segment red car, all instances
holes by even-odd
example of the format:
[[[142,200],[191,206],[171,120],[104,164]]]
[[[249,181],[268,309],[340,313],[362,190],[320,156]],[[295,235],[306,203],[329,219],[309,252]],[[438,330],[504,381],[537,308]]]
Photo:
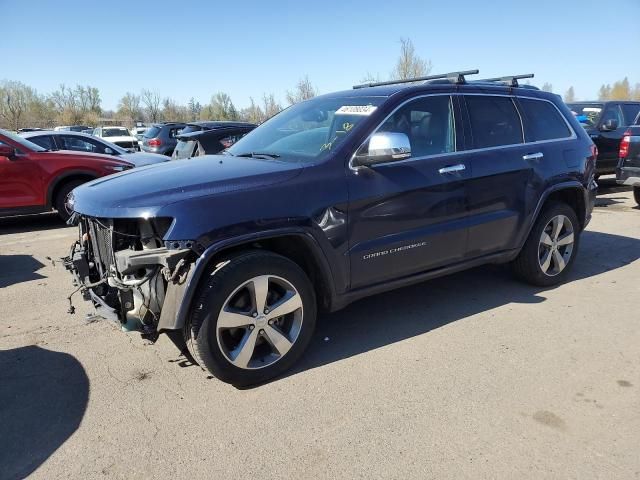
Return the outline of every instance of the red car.
[[[55,209],[63,220],[72,215],[66,201],[69,194],[75,187],[90,180],[125,170],[134,167],[130,163],[114,159],[114,156],[89,153],[80,153],[68,151],[49,151],[13,133],[0,129],[0,217],[4,216],[45,212]]]

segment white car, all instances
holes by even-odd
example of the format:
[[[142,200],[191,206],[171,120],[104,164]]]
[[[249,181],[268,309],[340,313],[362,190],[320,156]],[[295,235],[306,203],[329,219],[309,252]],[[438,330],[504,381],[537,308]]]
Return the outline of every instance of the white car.
[[[148,129],[147,127],[141,126],[135,126],[131,131],[132,134],[137,138],[139,147],[141,149],[143,142],[143,138],[144,134]]]
[[[134,136],[131,133],[126,127],[120,126],[107,126],[105,127],[98,127],[93,131],[93,135],[99,137],[103,138],[108,141],[121,147],[131,151],[140,151],[140,147],[138,143],[138,139]]]

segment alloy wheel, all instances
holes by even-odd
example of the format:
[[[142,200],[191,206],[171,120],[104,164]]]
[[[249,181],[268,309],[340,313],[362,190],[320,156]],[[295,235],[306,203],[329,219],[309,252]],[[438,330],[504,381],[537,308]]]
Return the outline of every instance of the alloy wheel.
[[[574,242],[574,231],[573,224],[566,215],[557,215],[550,220],[545,227],[542,232],[539,243],[538,252],[539,266],[544,274],[550,276],[555,276],[559,274],[563,271],[570,260],[573,252]]]
[[[302,299],[296,288],[284,278],[271,275],[262,275],[250,279],[238,287],[227,297],[218,316],[216,327],[216,338],[221,351],[227,360],[236,367],[251,370],[267,367],[279,361],[292,348],[300,333],[304,316]]]

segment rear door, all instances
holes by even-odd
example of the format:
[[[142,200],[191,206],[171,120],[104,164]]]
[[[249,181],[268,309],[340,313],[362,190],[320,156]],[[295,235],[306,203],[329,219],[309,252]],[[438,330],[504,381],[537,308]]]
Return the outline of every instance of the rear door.
[[[375,131],[387,131],[407,134],[413,155],[408,159],[348,170],[349,206],[349,246],[352,289],[452,264],[463,259],[467,243],[466,182],[469,177],[469,168],[465,155],[458,152],[456,146],[460,141],[461,131],[454,119],[460,115],[457,98],[447,95],[430,95],[413,99],[399,106]]]
[[[525,207],[532,192],[531,184],[534,180],[534,165],[537,160],[528,156],[538,151],[531,151],[530,146],[524,144],[522,122],[512,96],[504,95],[464,94],[463,99],[465,108],[467,148],[465,159],[470,165],[471,169],[468,184],[469,212],[469,237],[466,257],[473,258],[501,251],[516,248],[517,236],[525,219]]]

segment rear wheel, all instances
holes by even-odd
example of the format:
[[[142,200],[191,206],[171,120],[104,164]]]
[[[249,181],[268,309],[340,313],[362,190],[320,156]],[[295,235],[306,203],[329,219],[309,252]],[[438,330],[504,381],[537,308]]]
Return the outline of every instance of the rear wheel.
[[[71,180],[60,187],[57,192],[53,204],[60,218],[65,221],[69,219],[73,212],[73,208],[69,201],[70,194],[74,188],[86,182],[88,180]]]
[[[316,304],[314,291],[310,281],[299,266],[285,257],[266,252],[248,252],[224,262],[210,275],[205,276],[194,303],[186,333],[188,346],[194,358],[220,380],[239,386],[261,383],[278,375],[292,366],[305,350],[314,331],[316,318]]]
[[[637,204],[640,206],[640,186],[635,186],[633,189],[634,198]]]
[[[578,249],[580,229],[576,214],[569,205],[562,203],[554,203],[544,208],[533,227],[526,242],[520,253],[513,263],[514,272],[521,279],[536,286],[550,286],[558,284],[565,280],[574,261]]]

